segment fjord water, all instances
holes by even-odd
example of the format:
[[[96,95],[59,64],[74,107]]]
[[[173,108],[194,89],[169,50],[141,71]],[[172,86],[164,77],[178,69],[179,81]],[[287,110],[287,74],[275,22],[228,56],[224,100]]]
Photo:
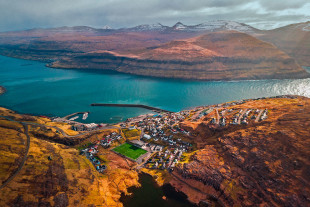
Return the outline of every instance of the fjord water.
[[[141,173],[143,174],[139,174],[139,182],[141,185],[141,187],[131,187],[127,190],[133,195],[126,196],[122,195],[120,200],[124,205],[126,207],[138,207],[142,206],[149,207],[192,207],[197,206],[192,204],[187,200],[187,196],[184,193],[175,191],[175,190],[170,184],[166,184],[161,187],[157,185],[153,177],[147,174]],[[164,199],[162,198],[167,197]]]
[[[153,78],[110,72],[91,70],[70,70],[54,69],[46,67],[44,63],[34,61],[24,60],[0,56],[0,84],[6,88],[7,92],[0,96],[0,106],[6,107],[19,112],[39,115],[58,116],[64,116],[68,114],[80,111],[87,111],[91,112],[86,122],[101,122],[105,123],[118,122],[121,118],[125,119],[131,117],[151,112],[145,109],[133,108],[103,107],[91,107],[90,103],[117,103],[144,104],[172,111],[179,111],[190,107],[215,104],[224,102],[251,98],[255,98],[289,94],[295,94],[310,97],[310,79],[294,80],[272,80],[250,81],[211,82]]]

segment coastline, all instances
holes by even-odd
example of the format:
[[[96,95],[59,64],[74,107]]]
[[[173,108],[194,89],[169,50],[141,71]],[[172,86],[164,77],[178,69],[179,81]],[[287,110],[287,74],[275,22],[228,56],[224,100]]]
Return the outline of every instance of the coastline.
[[[281,77],[274,77],[274,75],[273,75],[269,77],[268,76],[264,77],[239,77],[229,78],[225,77],[221,78],[215,78],[187,77],[181,76],[179,77],[171,75],[172,76],[168,75],[161,76],[163,75],[149,74],[144,74],[127,71],[123,71],[110,69],[96,68],[91,68],[80,66],[82,67],[65,66],[61,66],[59,65],[55,66],[50,63],[48,63],[44,65],[49,68],[55,69],[70,70],[83,70],[90,71],[88,70],[107,72],[107,71],[112,72],[123,74],[131,75],[139,77],[157,79],[173,80],[186,81],[190,81],[211,82],[228,82],[249,81],[253,81],[274,80],[291,80],[306,79],[310,78],[310,73],[305,69],[306,74],[305,72],[303,75],[299,76],[293,77],[289,74],[285,76]],[[301,66],[303,68],[307,66]]]
[[[310,78],[310,71],[306,68],[310,68],[309,66],[300,65],[300,67],[304,69],[306,73],[300,76],[298,75],[295,77],[291,77],[290,74],[279,77],[274,77],[274,75],[270,76],[262,77],[238,77],[230,78],[226,77],[220,78],[210,78],[194,77],[196,78],[190,77],[179,77],[171,75],[167,75],[161,76],[163,75],[149,74],[144,74],[127,71],[99,68],[92,68],[80,66],[76,67],[72,67],[75,65],[68,65],[64,66],[58,65],[53,65],[53,64],[57,58],[53,59],[49,58],[36,58],[34,57],[30,58],[19,56],[12,56],[5,54],[0,54],[1,56],[18,59],[34,61],[44,63],[45,67],[54,69],[67,70],[78,70],[104,72],[109,72],[121,74],[125,74],[144,78],[159,79],[169,80],[184,81],[215,82],[230,82],[253,81],[276,80],[291,80],[306,79]]]
[[[2,86],[0,86],[0,95],[4,94],[6,92],[6,88],[5,88]]]

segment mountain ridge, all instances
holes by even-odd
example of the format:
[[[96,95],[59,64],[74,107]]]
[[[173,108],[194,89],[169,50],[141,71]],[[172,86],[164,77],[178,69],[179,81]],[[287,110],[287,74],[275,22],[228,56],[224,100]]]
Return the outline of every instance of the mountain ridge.
[[[306,66],[310,65],[310,46],[309,39],[310,32],[304,31],[308,26],[308,22],[283,27],[278,30],[265,31],[256,29],[245,24],[232,21],[217,20],[219,21],[211,21],[196,25],[188,26],[180,22],[170,27],[158,23],[151,25],[141,25],[136,27],[123,29],[95,29],[87,26],[65,27],[50,29],[38,29],[16,32],[0,33],[0,54],[13,57],[49,62],[51,67],[70,68],[80,68],[109,69],[127,73],[159,77],[210,80],[270,79],[297,78],[306,78],[310,76],[300,65]],[[290,31],[287,36],[283,31]],[[210,38],[201,39],[203,35]],[[200,43],[197,42],[200,37]]]

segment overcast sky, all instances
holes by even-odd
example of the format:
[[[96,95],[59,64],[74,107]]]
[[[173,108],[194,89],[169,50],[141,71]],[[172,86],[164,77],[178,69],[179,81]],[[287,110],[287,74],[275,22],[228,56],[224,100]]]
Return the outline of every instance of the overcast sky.
[[[297,22],[310,21],[310,0],[0,0],[0,31],[19,30],[42,27],[76,26],[85,25],[99,28],[108,25],[113,28],[130,27],[142,24],[148,24],[160,22],[165,25],[171,26],[179,21],[187,25],[197,24],[211,20],[232,20],[248,24],[261,29],[269,29]]]

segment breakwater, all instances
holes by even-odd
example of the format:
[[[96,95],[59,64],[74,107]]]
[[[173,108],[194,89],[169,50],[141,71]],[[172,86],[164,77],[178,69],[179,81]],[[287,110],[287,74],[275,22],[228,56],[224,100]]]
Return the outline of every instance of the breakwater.
[[[166,110],[155,107],[147,106],[148,105],[136,104],[115,104],[99,103],[94,103],[90,105],[93,106],[99,106],[116,107],[131,107],[142,108],[154,111],[155,112],[160,113],[164,112],[165,113],[173,113],[173,112]]]

